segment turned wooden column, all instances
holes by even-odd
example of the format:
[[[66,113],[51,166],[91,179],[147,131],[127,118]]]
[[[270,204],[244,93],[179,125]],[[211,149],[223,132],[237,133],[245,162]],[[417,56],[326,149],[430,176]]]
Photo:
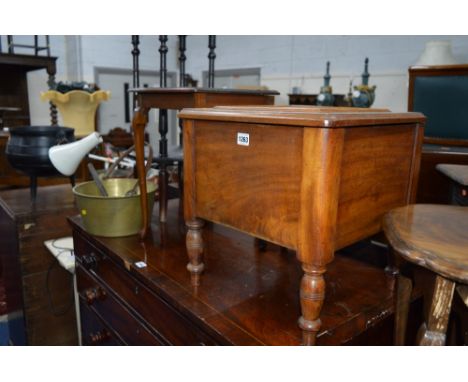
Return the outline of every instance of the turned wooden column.
[[[320,314],[325,297],[325,281],[323,276],[326,271],[326,265],[333,260],[340,184],[340,171],[344,140],[344,129],[304,129],[303,158],[309,158],[303,161],[302,168],[302,178],[300,196],[300,202],[301,208],[299,218],[298,246],[297,256],[302,265],[304,273],[300,286],[300,301],[302,314],[298,323],[303,332],[303,345],[315,345],[317,334],[321,327]],[[320,238],[320,240],[309,241],[310,236]],[[322,173],[327,175],[322,177],[317,177],[317,173]]]
[[[49,89],[55,89],[56,85],[55,78],[56,70],[55,65],[52,66],[50,65],[46,68],[48,76],[48,80],[47,83],[49,87]],[[58,117],[57,119],[58,114],[56,106],[51,102],[49,102],[50,115],[51,119],[51,125],[58,125]]]
[[[168,175],[166,170],[168,153],[167,144],[168,120],[168,116],[167,109],[159,109],[159,131],[160,135],[159,148],[159,186],[160,208],[159,214],[160,222],[166,222],[167,218],[167,199]],[[159,50],[160,56],[160,87],[163,88],[167,87],[167,64],[166,66],[168,48],[166,43],[168,39],[167,35],[159,35],[160,46]]]
[[[215,52],[216,44],[216,36],[214,35],[209,35],[209,43],[208,41],[209,52],[208,56],[209,60],[208,79],[208,88],[214,88],[215,70],[215,60],[216,56]]]
[[[186,247],[189,259],[189,263],[187,265],[187,269],[189,270],[191,277],[191,282],[193,286],[198,286],[200,283],[200,276],[204,269],[203,256],[204,249],[203,246],[202,230],[204,223],[201,219],[193,219],[186,222],[187,229],[186,240]]]
[[[139,35],[132,35],[132,42],[133,48],[131,52],[132,53],[133,63],[132,71],[133,83],[133,88],[139,88],[140,84],[139,58],[140,53],[139,46]],[[137,106],[137,97],[135,93],[133,93],[133,108],[134,110]]]
[[[179,71],[180,69],[179,76],[179,85],[180,87],[184,87],[186,86],[185,75],[186,75],[185,68],[186,54],[185,56],[186,46],[186,35],[180,35],[179,38]]]
[[[179,71],[180,69],[179,78],[179,87],[186,87],[186,76],[185,65],[186,57],[185,53],[186,49],[186,35],[179,35]],[[183,123],[181,119],[179,119],[179,138],[180,146],[183,146]]]

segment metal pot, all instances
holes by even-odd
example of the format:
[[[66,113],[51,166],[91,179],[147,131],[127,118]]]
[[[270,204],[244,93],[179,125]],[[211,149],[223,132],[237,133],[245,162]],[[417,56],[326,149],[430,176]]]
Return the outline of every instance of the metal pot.
[[[94,235],[109,237],[117,237],[133,235],[138,233],[142,228],[142,219],[139,192],[132,196],[126,196],[127,191],[133,188],[138,179],[113,178],[102,181],[102,182],[109,196],[101,196],[95,182],[93,181],[82,183],[73,188],[73,191],[86,231]],[[147,182],[147,195],[149,215],[151,214],[154,202],[155,193],[157,186],[151,182]]]
[[[65,127],[55,126],[21,126],[10,128],[9,132],[10,136],[5,150],[7,158],[12,167],[30,176],[31,180],[31,197],[35,199],[38,176],[56,176],[60,175],[51,163],[48,154],[49,147],[62,143],[66,143],[74,141],[74,129]]]

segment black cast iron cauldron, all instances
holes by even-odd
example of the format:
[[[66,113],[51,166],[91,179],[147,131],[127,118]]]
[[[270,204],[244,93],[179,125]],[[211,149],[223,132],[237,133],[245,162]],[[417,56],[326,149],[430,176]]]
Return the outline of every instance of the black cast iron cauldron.
[[[6,155],[8,160],[12,167],[30,176],[31,198],[35,201],[37,185],[37,177],[56,176],[60,175],[51,162],[48,155],[49,148],[55,145],[74,141],[74,129],[60,126],[22,126],[10,128],[9,132],[10,136],[6,148]],[[74,185],[74,180],[71,176],[72,185]]]

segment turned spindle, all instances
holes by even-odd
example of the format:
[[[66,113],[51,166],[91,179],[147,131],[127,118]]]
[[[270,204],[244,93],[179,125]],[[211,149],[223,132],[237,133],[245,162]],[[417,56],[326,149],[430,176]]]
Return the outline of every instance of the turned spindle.
[[[186,85],[186,78],[185,65],[186,57],[185,53],[186,49],[186,36],[184,35],[180,35],[179,38],[179,66],[180,70],[179,77],[179,86],[181,87],[185,87]],[[183,146],[183,125],[182,120],[179,119],[179,141],[181,146]]]
[[[186,225],[188,229],[186,237],[186,246],[188,254],[189,260],[187,267],[191,275],[191,281],[193,286],[198,286],[200,283],[200,276],[204,269],[203,258],[203,246],[202,229],[204,224],[202,220],[198,219],[192,219],[194,220],[186,221]]]
[[[208,56],[209,60],[208,81],[208,88],[214,88],[215,72],[215,60],[216,56],[215,52],[216,44],[216,36],[214,35],[209,35],[209,43],[208,41],[209,52]]]
[[[133,82],[133,88],[139,88],[140,84],[139,56],[140,54],[139,45],[140,41],[139,40],[139,35],[132,35],[132,42],[133,48],[131,52],[133,60],[132,72]],[[137,98],[134,92],[133,95],[133,109],[135,109],[137,105]]]
[[[167,218],[167,196],[168,176],[166,167],[167,165],[166,160],[168,156],[168,148],[167,150],[168,143],[167,139],[168,127],[168,114],[166,109],[159,109],[159,131],[160,135],[159,148],[159,186],[161,203],[160,204],[160,222],[166,222]],[[166,43],[168,39],[167,35],[159,35],[160,46],[159,50],[160,56],[160,87],[163,88],[167,87],[167,56],[168,48]]]

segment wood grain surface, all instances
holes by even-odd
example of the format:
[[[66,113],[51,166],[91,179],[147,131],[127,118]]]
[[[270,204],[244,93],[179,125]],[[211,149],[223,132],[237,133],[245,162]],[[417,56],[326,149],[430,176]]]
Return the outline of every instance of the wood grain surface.
[[[468,211],[465,207],[421,204],[404,207],[393,210],[385,216],[383,225],[385,233],[393,248],[407,260],[429,269],[438,274],[463,283],[468,283]]]

